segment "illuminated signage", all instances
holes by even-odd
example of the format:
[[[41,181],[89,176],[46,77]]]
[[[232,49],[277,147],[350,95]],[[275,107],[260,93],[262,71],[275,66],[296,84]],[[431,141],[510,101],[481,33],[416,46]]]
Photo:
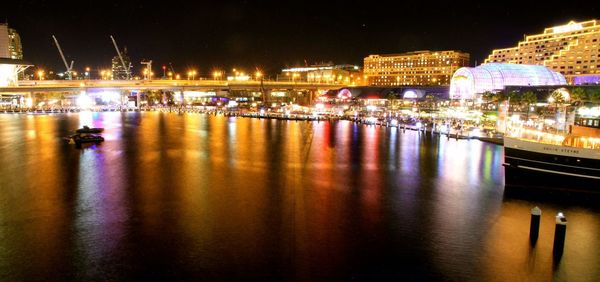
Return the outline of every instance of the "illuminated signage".
[[[556,33],[561,33],[574,31],[582,29],[583,27],[581,24],[572,22],[568,24],[561,26],[553,27],[553,32]]]

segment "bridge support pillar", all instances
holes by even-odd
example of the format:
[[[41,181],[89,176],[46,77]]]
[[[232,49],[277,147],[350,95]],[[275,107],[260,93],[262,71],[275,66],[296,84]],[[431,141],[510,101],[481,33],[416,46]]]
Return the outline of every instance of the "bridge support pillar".
[[[266,106],[270,104],[271,100],[271,98],[270,100],[272,90],[270,89],[262,89],[262,101],[264,106]]]
[[[183,108],[185,105],[184,94],[184,90],[182,89],[179,94],[180,94],[180,108]]]
[[[141,110],[141,91],[138,91],[136,94],[136,108],[139,110]]]

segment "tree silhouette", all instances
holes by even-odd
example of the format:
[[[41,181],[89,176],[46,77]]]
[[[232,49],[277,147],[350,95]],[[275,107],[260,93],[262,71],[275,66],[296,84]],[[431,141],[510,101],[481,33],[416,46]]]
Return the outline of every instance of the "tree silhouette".
[[[537,95],[531,91],[528,91],[524,92],[520,99],[522,103],[524,103],[527,108],[527,118],[529,118],[530,109],[530,105],[533,104],[537,103]]]

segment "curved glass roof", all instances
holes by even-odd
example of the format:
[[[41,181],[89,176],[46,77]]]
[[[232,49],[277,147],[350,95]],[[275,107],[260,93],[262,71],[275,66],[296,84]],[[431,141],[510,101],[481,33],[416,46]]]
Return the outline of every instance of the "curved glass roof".
[[[532,86],[555,85],[566,85],[566,79],[559,73],[555,72],[544,66],[538,65],[507,64],[505,63],[487,63],[474,68],[466,67],[458,69],[454,74],[451,81],[450,90],[450,97],[453,99],[473,99],[476,94],[483,93],[487,91],[496,91],[503,90],[505,86]]]

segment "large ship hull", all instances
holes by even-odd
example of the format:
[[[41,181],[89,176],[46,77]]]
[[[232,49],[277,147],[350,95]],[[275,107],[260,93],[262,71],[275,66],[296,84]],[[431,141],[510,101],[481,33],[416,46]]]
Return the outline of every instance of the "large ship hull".
[[[505,186],[512,187],[541,188],[588,192],[600,193],[600,150],[596,150],[555,145],[534,142],[513,138],[504,138],[505,154]]]

